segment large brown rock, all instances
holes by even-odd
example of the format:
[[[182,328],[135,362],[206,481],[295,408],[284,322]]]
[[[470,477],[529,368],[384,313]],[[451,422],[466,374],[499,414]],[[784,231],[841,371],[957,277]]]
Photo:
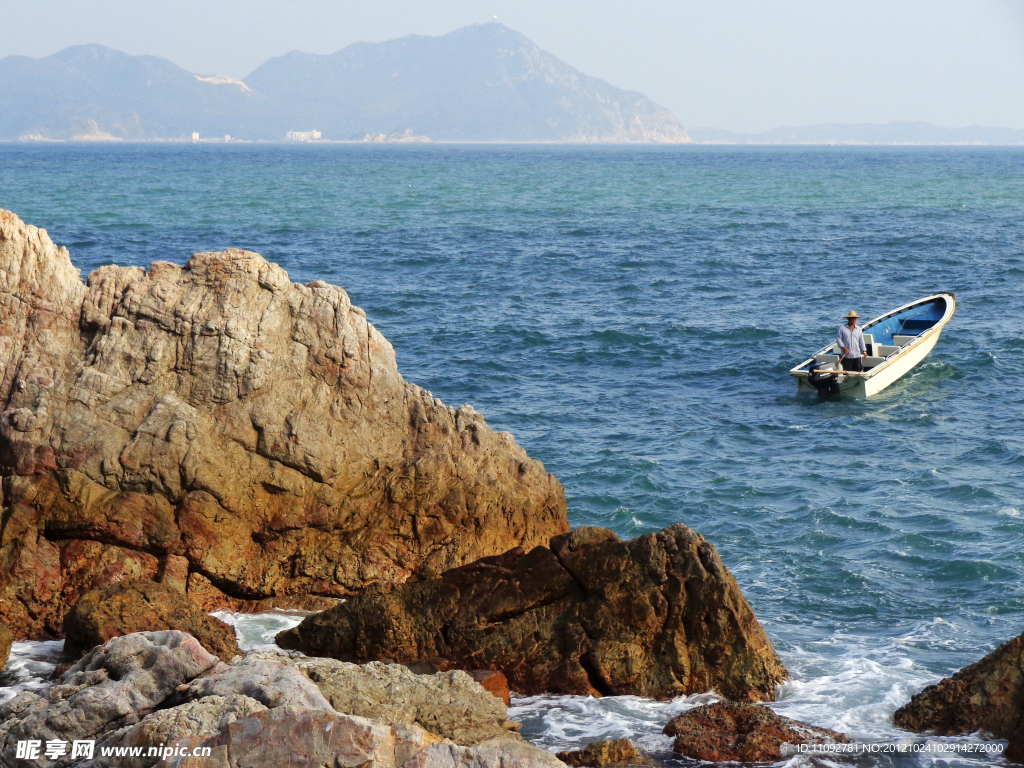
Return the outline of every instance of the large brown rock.
[[[999,647],[982,659],[916,694],[910,702],[895,712],[894,721],[898,727],[915,732],[929,731],[942,736],[969,734],[981,731],[1008,741],[1007,757],[1018,762],[1024,762],[1024,634]]]
[[[463,669],[484,668],[503,672],[512,688],[524,693],[627,694],[664,698],[713,690],[736,700],[771,700],[786,671],[736,583],[711,544],[684,525],[679,524],[625,543],[609,530],[586,527],[552,538],[550,548],[518,549],[443,573],[440,578],[399,585],[377,585],[343,604],[306,618],[298,627],[277,635],[279,646],[358,663],[382,658],[401,662],[441,656]]]
[[[398,375],[394,350],[341,289],[322,282],[293,285],[283,270],[257,254],[238,250],[195,254],[183,267],[161,261],[142,267],[102,266],[83,283],[66,250],[9,212],[0,211],[0,465],[3,511],[0,533],[0,616],[18,636],[59,636],[63,615],[86,591],[125,579],[161,580],[196,591],[202,605],[297,595],[347,596],[370,584],[430,576],[518,545],[530,547],[568,529],[563,488],[506,433],[493,433],[472,407],[451,408]]]
[[[760,704],[719,702],[694,708],[674,718],[665,726],[664,734],[675,737],[673,752],[697,760],[714,761],[763,762],[783,760],[788,756],[782,750],[783,745],[850,743],[849,737],[843,734],[777,715],[768,707]]]
[[[233,627],[195,608],[184,594],[163,584],[152,582],[120,582],[109,586],[86,593],[64,617],[65,649],[73,651],[86,651],[115,637],[137,632],[171,629],[186,632],[193,636],[209,651],[226,662],[240,653]]]

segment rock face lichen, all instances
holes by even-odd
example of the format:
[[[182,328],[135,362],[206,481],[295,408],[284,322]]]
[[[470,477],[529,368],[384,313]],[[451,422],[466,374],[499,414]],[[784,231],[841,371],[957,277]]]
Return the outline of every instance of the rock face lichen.
[[[19,636],[59,635],[62,617],[85,591],[126,578],[185,580],[190,599],[208,609],[223,601],[310,594],[343,597],[376,582],[392,583],[437,573],[519,545],[530,547],[568,529],[563,487],[505,433],[494,433],[471,407],[450,408],[399,375],[393,349],[340,288],[325,283],[291,284],[285,271],[252,252],[197,253],[183,266],[155,261],[149,268],[102,266],[83,283],[66,250],[9,212],[0,212],[0,467],[4,506],[0,536],[0,618]]]

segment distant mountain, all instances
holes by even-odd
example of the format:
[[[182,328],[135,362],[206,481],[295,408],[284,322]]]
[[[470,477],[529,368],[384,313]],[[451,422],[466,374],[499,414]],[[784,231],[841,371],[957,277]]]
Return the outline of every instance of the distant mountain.
[[[977,126],[965,128],[946,128],[922,122],[894,122],[885,124],[826,124],[778,128],[761,133],[740,133],[714,128],[692,128],[689,133],[696,143],[773,145],[782,144],[921,145],[1024,145],[1024,130]]]
[[[331,55],[293,53],[267,61],[242,82],[223,77],[200,77],[159,58],[129,55],[96,45],[77,46],[40,60],[14,56],[0,59],[0,140],[27,137],[59,139],[77,138],[166,139],[229,134],[240,139],[282,140],[292,131],[319,131],[324,140],[417,136],[446,141],[535,141],[687,143],[690,138],[674,115],[639,93],[622,90],[583,74],[507,27],[496,23],[467,27],[441,37],[410,36],[379,44],[357,43]]]
[[[294,53],[268,61],[246,78],[247,84],[275,104],[274,129],[278,135],[299,125],[315,127],[331,138],[358,138],[367,133],[387,133],[408,129],[436,140],[489,141],[619,141],[687,142],[688,136],[674,115],[637,92],[627,92],[585,75],[541,49],[524,36],[498,23],[470,26],[441,37],[410,36],[378,44],[357,43],[328,56]]]
[[[0,139],[14,139],[25,135],[66,140],[73,137],[139,139],[185,137],[196,131],[223,136],[252,126],[256,98],[243,83],[204,80],[163,59],[147,56],[132,56],[98,45],[81,45],[39,60],[16,56],[0,59]]]

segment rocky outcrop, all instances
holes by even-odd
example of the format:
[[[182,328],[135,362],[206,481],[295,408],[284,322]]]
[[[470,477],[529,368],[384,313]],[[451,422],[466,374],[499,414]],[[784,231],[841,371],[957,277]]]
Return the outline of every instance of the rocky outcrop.
[[[219,663],[188,684],[177,689],[174,701],[198,700],[211,696],[246,696],[269,708],[292,706],[308,711],[333,711],[332,707],[316,685],[303,674],[288,665],[261,655],[252,655],[233,660],[230,664]]]
[[[894,721],[898,727],[915,732],[929,731],[941,736],[966,735],[980,731],[1008,741],[1007,758],[1024,763],[1024,634],[999,647],[984,658],[914,695],[910,702],[895,712]]]
[[[76,740],[99,739],[155,708],[169,698],[179,686],[187,683],[215,665],[218,660],[190,636],[176,631],[135,634],[115,639],[90,651],[42,695],[26,690],[0,706],[0,764],[14,764],[17,740]]]
[[[246,660],[260,658],[291,665],[305,673],[336,711],[388,724],[414,723],[440,738],[447,739],[461,745],[476,745],[492,739],[516,738],[519,724],[508,720],[505,704],[462,671],[437,672],[431,675],[415,674],[404,666],[374,662],[358,665],[330,659],[294,658],[264,653],[249,654]]]
[[[0,706],[0,764],[42,768],[72,764],[85,768],[185,768],[278,768],[295,765],[376,768],[458,768],[519,768],[560,765],[553,755],[526,743],[496,722],[505,722],[503,705],[460,672],[440,673],[442,679],[422,681],[418,687],[435,695],[433,718],[423,697],[409,705],[417,685],[411,672],[401,667],[368,670],[360,684],[348,688],[348,699],[392,717],[395,722],[383,722],[336,711],[314,683],[296,665],[299,660],[262,652],[236,658],[229,664],[220,663],[192,637],[179,631],[158,631],[119,636],[92,650],[43,692],[24,692]],[[431,725],[459,731],[455,724],[459,699],[463,709],[479,705],[501,714],[473,738],[486,737],[475,746],[461,745],[433,734],[414,722],[399,722],[401,708]],[[93,759],[16,759],[18,740],[62,741],[66,749],[73,740],[96,740]],[[344,679],[360,678],[330,662],[320,665],[325,680],[319,684],[340,689]],[[104,755],[104,749],[145,747],[140,756]],[[193,749],[210,748],[210,757],[193,758]],[[486,719],[478,713],[470,713],[479,727]],[[301,660],[312,671],[318,660]],[[150,754],[149,748],[160,746],[163,754]]]
[[[293,285],[283,270],[254,253],[236,250],[196,254],[183,266],[155,261],[149,268],[102,266],[83,284],[65,249],[54,246],[45,231],[24,224],[12,213],[0,212],[0,465],[3,511],[0,533],[0,618],[21,638],[59,635],[64,614],[85,592],[124,579],[159,580],[189,590],[204,609],[229,599],[250,601],[294,595],[347,596],[371,584],[425,578],[517,545],[532,546],[568,529],[562,486],[505,433],[493,433],[472,407],[450,408],[399,375],[393,349],[340,288],[321,282]]]
[[[13,642],[13,635],[9,628],[0,621],[0,671],[2,671],[6,663],[8,657],[10,653]]]
[[[631,740],[627,739],[615,739],[592,742],[582,749],[560,752],[556,755],[559,760],[568,766],[596,768],[610,768],[622,766],[634,766],[653,765],[654,763],[639,752]]]
[[[262,711],[248,717],[234,720],[216,734],[203,739],[197,737],[181,739],[178,746],[186,752],[205,747],[210,748],[210,757],[176,757],[159,764],[168,768],[279,768],[283,766],[330,766],[334,768],[397,768],[406,764],[425,747],[438,740],[420,729],[403,727],[393,728],[361,718],[321,711],[309,711],[289,705]]]
[[[782,749],[783,745],[850,743],[849,737],[843,734],[777,715],[769,707],[759,704],[719,702],[700,706],[685,712],[670,721],[663,730],[666,735],[675,737],[673,752],[697,760],[713,761],[764,762],[787,759]]]
[[[230,697],[212,696],[167,709],[161,709],[147,715],[138,723],[120,728],[105,736],[95,750],[96,757],[82,765],[81,768],[149,768],[158,762],[157,757],[147,755],[149,749],[156,745],[182,746],[184,740],[204,739],[219,733],[236,721],[267,709],[264,705],[249,697],[239,695]],[[127,753],[132,748],[143,748],[145,754],[134,756]],[[123,754],[103,755],[104,750],[111,752],[120,748]]]
[[[231,626],[195,608],[184,593],[157,582],[121,582],[86,593],[64,618],[65,650],[85,651],[116,637],[137,632],[171,629],[183,631],[195,637],[205,648],[226,662],[241,652]]]
[[[771,700],[786,672],[735,581],[711,544],[681,523],[625,543],[609,530],[585,527],[551,539],[550,547],[521,548],[446,572],[439,578],[398,585],[377,585],[345,603],[306,618],[298,627],[279,634],[276,641],[283,647],[354,662],[388,658],[399,662],[441,656],[463,669],[487,668],[503,672],[512,688],[526,694],[549,692],[590,695],[629,694],[663,698],[714,690],[734,700]]]

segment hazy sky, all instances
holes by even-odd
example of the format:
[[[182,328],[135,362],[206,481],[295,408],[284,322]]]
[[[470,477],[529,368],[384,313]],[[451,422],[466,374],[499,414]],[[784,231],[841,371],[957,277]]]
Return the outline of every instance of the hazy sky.
[[[672,110],[685,125],[756,131],[779,126],[831,122],[883,122],[915,119],[948,126],[986,125],[1024,128],[1024,0],[413,0],[281,0],[0,0],[0,57],[13,54],[43,57],[73,44],[98,43],[132,53],[162,56],[193,72],[243,77],[268,58],[294,50],[328,54],[356,41],[380,41],[409,34],[440,35],[466,25],[498,19],[582,71],[620,87],[638,90]]]

